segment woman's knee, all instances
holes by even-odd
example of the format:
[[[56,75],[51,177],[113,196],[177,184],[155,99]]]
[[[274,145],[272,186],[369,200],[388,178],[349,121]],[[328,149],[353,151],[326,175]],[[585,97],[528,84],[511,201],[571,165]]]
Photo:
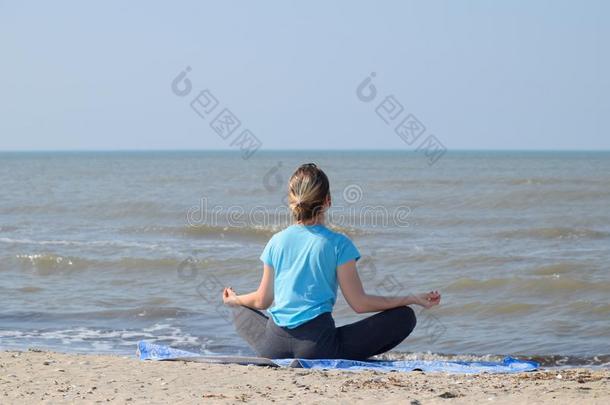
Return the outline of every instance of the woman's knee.
[[[403,306],[395,308],[394,309],[397,318],[396,322],[398,327],[403,333],[406,337],[412,332],[416,325],[417,321],[415,313],[413,309],[407,306]]]

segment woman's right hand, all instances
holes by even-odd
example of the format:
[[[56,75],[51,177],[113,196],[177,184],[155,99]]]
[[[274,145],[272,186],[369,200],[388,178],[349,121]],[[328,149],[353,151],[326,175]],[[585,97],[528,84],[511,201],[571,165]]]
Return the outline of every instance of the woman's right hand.
[[[233,287],[225,287],[223,291],[223,301],[225,305],[232,306],[237,306],[238,304],[237,296],[235,292],[232,288]]]
[[[440,303],[441,295],[436,291],[432,291],[428,293],[418,294],[413,296],[414,303],[423,307],[427,309],[437,305]]]

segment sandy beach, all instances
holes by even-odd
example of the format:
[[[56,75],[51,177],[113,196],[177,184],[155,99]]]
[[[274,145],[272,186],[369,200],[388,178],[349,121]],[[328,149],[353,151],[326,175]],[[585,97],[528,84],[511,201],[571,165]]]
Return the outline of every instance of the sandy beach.
[[[508,375],[458,375],[413,373],[399,373],[319,371],[231,365],[221,365],[179,362],[144,362],[133,358],[114,356],[69,354],[39,351],[22,352],[0,352],[0,404],[81,402],[90,403],[202,403],[276,402],[313,403],[408,403],[412,404],[461,403],[581,403],[602,404],[610,402],[610,370],[567,369]]]

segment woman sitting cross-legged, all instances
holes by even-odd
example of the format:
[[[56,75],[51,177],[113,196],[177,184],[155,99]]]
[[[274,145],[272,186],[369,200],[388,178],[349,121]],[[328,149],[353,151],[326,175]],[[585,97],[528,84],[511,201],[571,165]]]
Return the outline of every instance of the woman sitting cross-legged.
[[[416,325],[415,313],[408,305],[416,304],[428,308],[440,304],[440,294],[435,291],[425,294],[386,297],[366,294],[355,266],[360,254],[350,239],[342,234],[331,231],[324,225],[325,213],[331,204],[329,181],[325,173],[314,164],[307,164],[299,167],[289,181],[289,202],[295,223],[272,237],[262,253],[263,275],[258,289],[250,294],[238,295],[230,286],[223,291],[224,303],[233,307],[235,327],[238,333],[260,356],[269,358],[342,359],[363,360],[394,348],[410,334]],[[352,324],[336,327],[331,313],[335,304],[338,284],[350,308],[358,313],[379,312]],[[268,309],[270,318],[258,310]]]

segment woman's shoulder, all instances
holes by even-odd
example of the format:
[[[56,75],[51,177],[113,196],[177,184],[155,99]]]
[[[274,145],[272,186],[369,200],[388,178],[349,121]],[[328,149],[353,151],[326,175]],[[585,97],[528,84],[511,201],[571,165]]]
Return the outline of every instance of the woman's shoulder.
[[[336,245],[341,245],[347,243],[352,243],[350,237],[346,234],[344,230],[338,227],[328,226],[324,226],[326,237],[330,240]]]
[[[349,236],[347,235],[347,231],[343,228],[339,226],[333,225],[329,225],[324,227],[331,233],[334,235],[339,238],[348,238],[349,240]]]
[[[295,234],[295,230],[294,225],[290,225],[276,232],[270,237],[269,242],[275,242],[290,238]]]

